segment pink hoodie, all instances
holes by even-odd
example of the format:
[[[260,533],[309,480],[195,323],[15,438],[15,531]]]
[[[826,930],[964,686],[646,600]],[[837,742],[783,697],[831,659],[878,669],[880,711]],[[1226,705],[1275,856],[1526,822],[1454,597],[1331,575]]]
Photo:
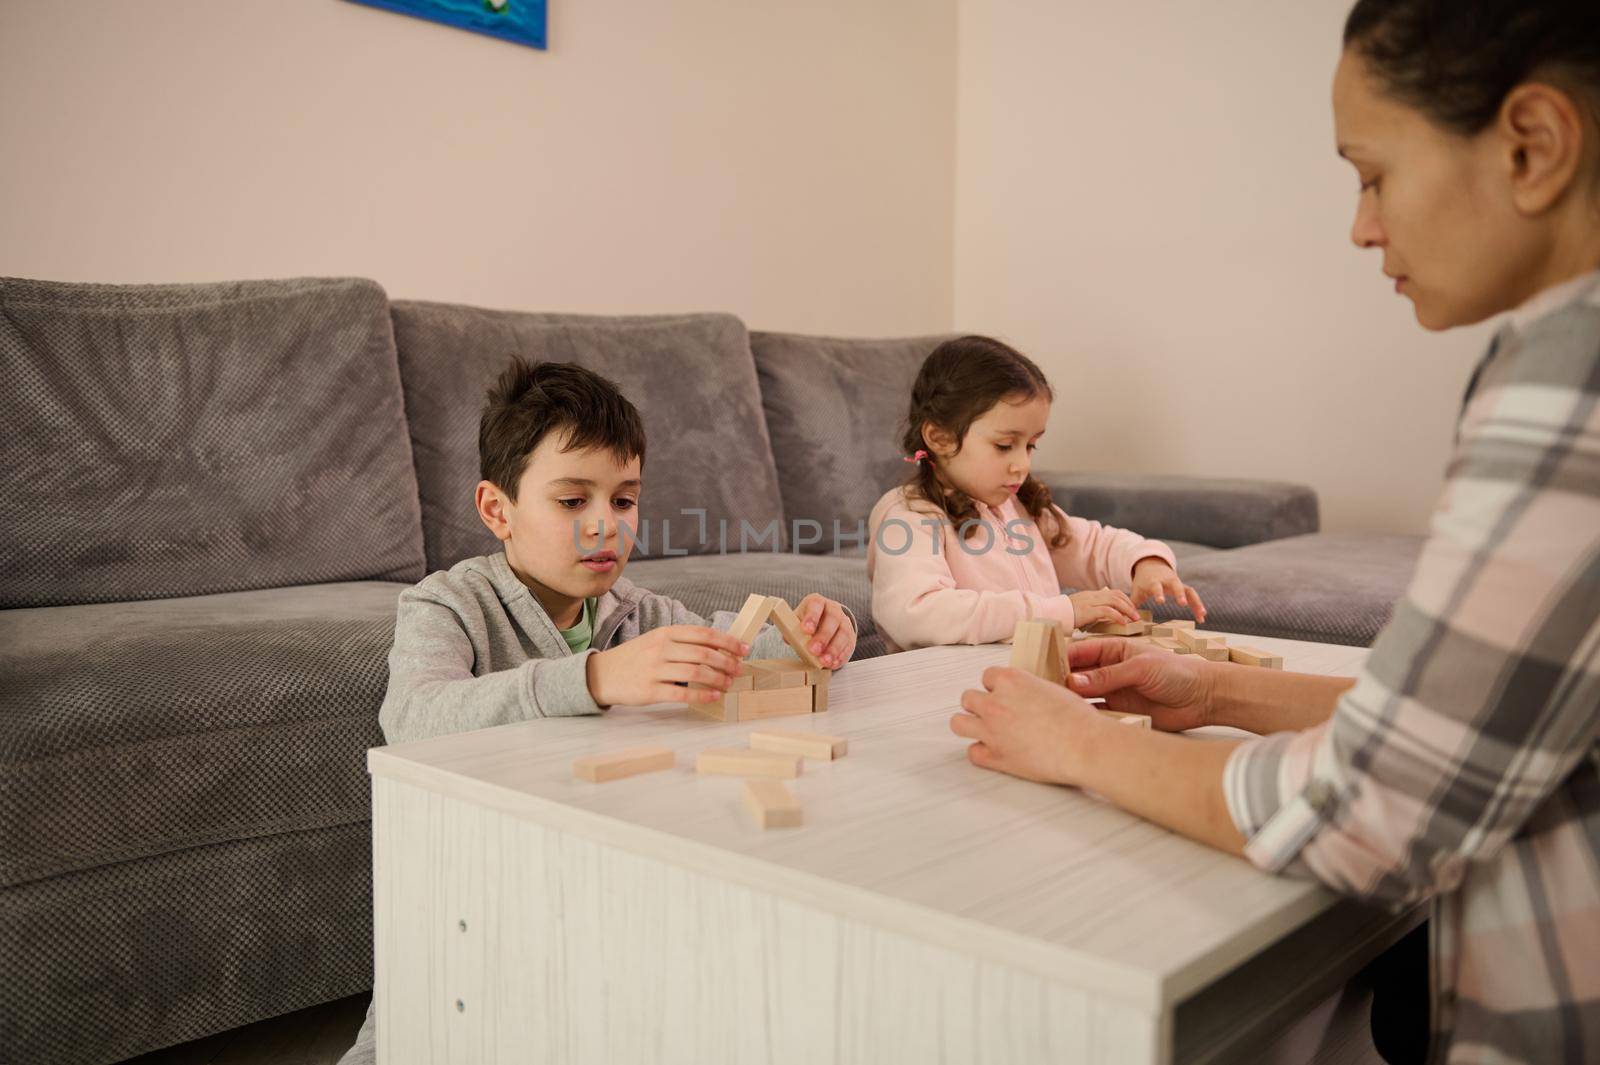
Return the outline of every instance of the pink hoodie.
[[[904,649],[935,645],[1009,642],[1018,620],[1057,619],[1070,629],[1076,624],[1069,596],[1060,592],[1062,585],[1084,590],[1112,587],[1131,593],[1133,565],[1151,556],[1177,567],[1173,554],[1165,544],[1052,509],[1071,537],[1068,545],[1052,551],[1039,527],[1012,495],[997,509],[977,503],[978,514],[986,526],[964,542],[947,519],[936,529],[931,523],[943,517],[935,507],[899,487],[878,500],[869,517],[868,573],[872,583],[872,611],[876,624],[892,644]]]

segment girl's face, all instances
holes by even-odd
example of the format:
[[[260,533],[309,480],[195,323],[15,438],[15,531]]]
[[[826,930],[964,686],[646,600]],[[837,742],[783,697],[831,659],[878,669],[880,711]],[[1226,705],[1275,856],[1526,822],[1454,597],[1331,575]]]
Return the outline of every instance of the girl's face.
[[[1351,239],[1360,247],[1382,250],[1384,273],[1395,280],[1397,293],[1411,299],[1419,323],[1432,331],[1475,322],[1515,307],[1549,283],[1552,231],[1551,218],[1533,217],[1518,202],[1518,152],[1497,122],[1470,138],[1447,131],[1418,111],[1383,93],[1358,51],[1345,50],[1334,80],[1334,110],[1339,153],[1355,166],[1361,185]]]
[[[930,426],[923,432],[930,450],[937,459],[939,474],[947,483],[990,507],[997,507],[1017,491],[1029,474],[1034,450],[1047,425],[1051,403],[1043,394],[1032,397],[1016,396],[1001,401],[973,422],[959,446],[946,432]]]

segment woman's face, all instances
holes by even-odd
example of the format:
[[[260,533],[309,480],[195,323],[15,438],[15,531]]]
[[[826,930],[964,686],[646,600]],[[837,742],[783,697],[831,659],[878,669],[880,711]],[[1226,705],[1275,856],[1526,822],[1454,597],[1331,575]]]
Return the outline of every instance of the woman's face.
[[[1538,275],[1545,250],[1538,231],[1513,205],[1507,149],[1493,125],[1482,134],[1466,137],[1444,130],[1415,109],[1384,95],[1359,54],[1347,48],[1336,71],[1334,86],[1335,123],[1339,152],[1354,165],[1362,185],[1351,239],[1360,247],[1381,249],[1384,273],[1395,280],[1397,293],[1411,299],[1419,323],[1432,331],[1473,323],[1515,307],[1538,289],[1529,282]]]

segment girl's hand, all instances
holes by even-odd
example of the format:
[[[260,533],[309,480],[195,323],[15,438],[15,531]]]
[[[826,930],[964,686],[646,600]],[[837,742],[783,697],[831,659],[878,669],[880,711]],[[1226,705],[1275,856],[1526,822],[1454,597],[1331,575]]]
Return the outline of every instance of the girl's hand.
[[[1193,588],[1182,583],[1173,567],[1162,559],[1151,557],[1136,562],[1133,571],[1133,603],[1140,604],[1153,600],[1158,603],[1165,603],[1168,595],[1181,605],[1187,606],[1197,623],[1203,623],[1206,615],[1205,607],[1198,594]]]
[[[1120,639],[1108,638],[1072,643],[1068,649],[1069,689],[1085,698],[1104,697],[1106,709],[1149,716],[1154,729],[1179,733],[1211,723],[1217,670],[1223,664],[1207,662],[1196,655],[1179,655]]]
[[[711,702],[726,693],[732,678],[743,672],[742,659],[751,649],[727,633],[704,626],[676,625],[658,628],[612,648],[589,655],[586,670],[589,692],[599,706],[644,705],[661,702]],[[704,688],[685,687],[692,682]]]
[[[974,741],[968,748],[969,761],[978,766],[1045,783],[1076,784],[1080,778],[1076,768],[1087,731],[1105,722],[1096,709],[1071,691],[1021,670],[1005,667],[991,667],[982,674],[983,690],[964,691],[961,701],[962,711],[951,717],[950,728],[955,734]]]
[[[1119,590],[1105,589],[1075,593],[1069,597],[1073,607],[1075,628],[1083,629],[1100,622],[1127,623],[1138,622],[1139,615],[1133,599]]]
[[[808,646],[812,653],[818,656],[825,668],[837,668],[849,661],[855,647],[857,636],[854,626],[842,605],[817,593],[811,593],[801,600],[796,611],[803,629],[814,637]]]

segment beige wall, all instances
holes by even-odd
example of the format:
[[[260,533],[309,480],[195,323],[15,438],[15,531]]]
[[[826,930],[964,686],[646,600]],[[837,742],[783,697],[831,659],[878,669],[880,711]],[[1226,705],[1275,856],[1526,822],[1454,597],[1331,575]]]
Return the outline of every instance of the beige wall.
[[[1420,531],[1439,487],[1462,387],[1487,336],[1484,328],[1446,335],[1425,334],[1381,274],[1378,253],[1357,251],[1347,238],[1358,183],[1334,152],[1329,90],[1347,0],[1231,0],[1215,4],[1138,0],[1117,4],[1035,0],[962,0],[960,16],[955,318],[960,327],[1000,332],[1039,360],[1056,385],[1059,399],[1039,457],[1046,464],[1091,469],[1273,477],[1309,481],[1322,495],[1325,529]]]
[[[553,3],[548,53],[338,0],[108,0],[71,4],[12,2],[0,5],[0,273],[72,280],[155,281],[322,274],[370,275],[394,295],[575,312],[730,309],[754,326],[862,334],[937,331],[951,321],[956,0],[750,0],[577,0]]]

